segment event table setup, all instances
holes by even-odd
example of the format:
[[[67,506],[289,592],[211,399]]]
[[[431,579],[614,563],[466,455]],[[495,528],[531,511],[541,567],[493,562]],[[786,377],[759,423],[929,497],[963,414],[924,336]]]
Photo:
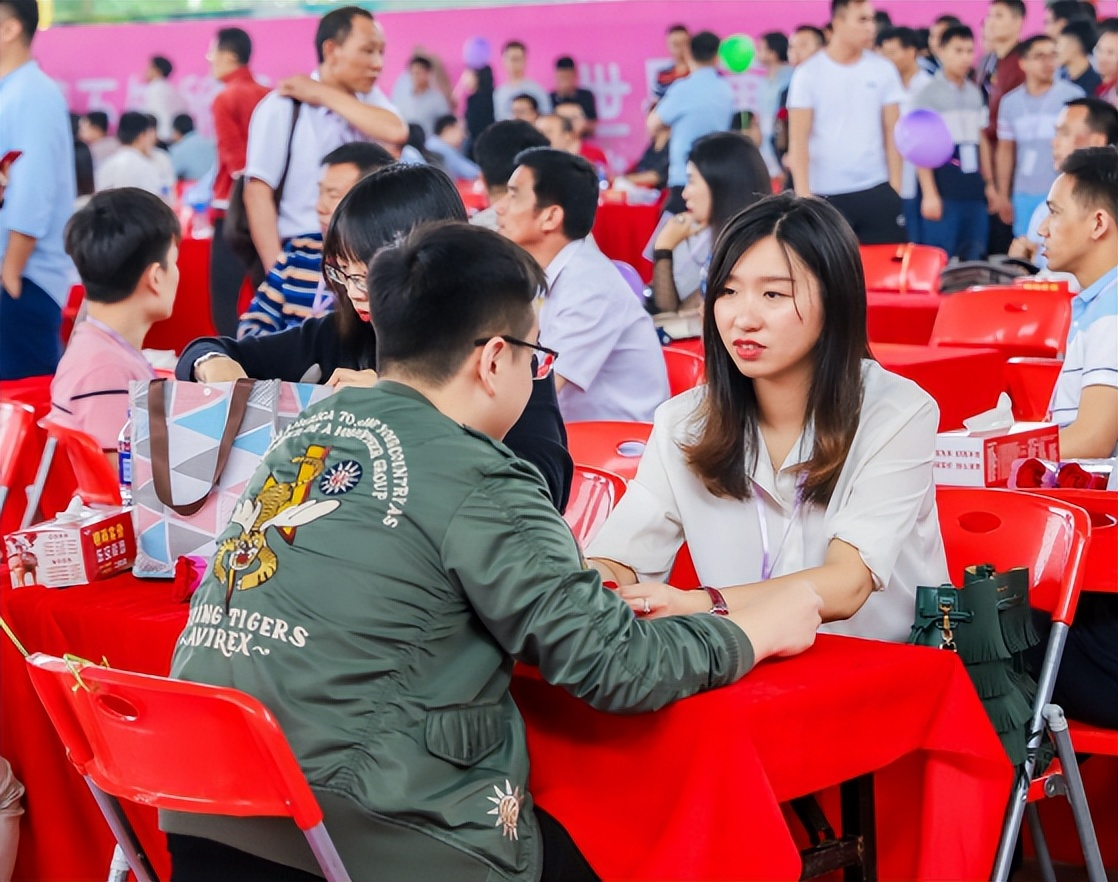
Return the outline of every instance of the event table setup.
[[[653,714],[619,716],[600,713],[542,681],[535,669],[517,669],[513,689],[527,723],[532,767],[531,787],[539,803],[566,825],[605,879],[794,879],[800,876],[800,856],[779,804],[859,776],[875,775],[878,863],[881,879],[976,879],[988,876],[1011,779],[1011,768],[957,657],[934,650],[840,637],[820,637],[815,648],[793,659],[766,662],[735,685],[689,699]],[[4,668],[0,749],[28,790],[16,880],[103,879],[112,853],[112,838],[82,780],[71,767],[31,687],[18,652],[5,637],[0,654]],[[141,581],[126,575],[65,590],[0,588],[0,611],[30,652],[68,653],[139,672],[165,674],[188,610],[176,581]],[[153,811],[129,805],[128,812],[164,878],[168,863]]]

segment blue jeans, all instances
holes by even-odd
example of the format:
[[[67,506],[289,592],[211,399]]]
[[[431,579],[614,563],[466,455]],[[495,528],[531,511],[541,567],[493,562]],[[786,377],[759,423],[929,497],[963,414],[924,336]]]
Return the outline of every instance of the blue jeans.
[[[938,221],[923,220],[923,244],[939,247],[946,251],[950,257],[956,257],[963,261],[983,259],[986,253],[989,223],[986,201],[982,200],[944,200],[942,218]]]
[[[61,308],[53,298],[37,285],[24,276],[20,298],[13,298],[0,284],[0,380],[13,380],[54,373],[63,351],[60,334]]]
[[[902,198],[902,205],[908,239],[910,243],[925,244],[923,226],[925,222],[920,212],[920,196],[909,198]]]

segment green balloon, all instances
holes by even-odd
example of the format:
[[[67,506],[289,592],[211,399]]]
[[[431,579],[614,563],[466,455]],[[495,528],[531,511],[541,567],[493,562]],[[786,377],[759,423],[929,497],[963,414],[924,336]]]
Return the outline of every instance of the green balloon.
[[[723,40],[719,48],[719,54],[727,69],[735,73],[741,73],[747,70],[753,61],[755,54],[755,44],[749,35],[735,34]]]

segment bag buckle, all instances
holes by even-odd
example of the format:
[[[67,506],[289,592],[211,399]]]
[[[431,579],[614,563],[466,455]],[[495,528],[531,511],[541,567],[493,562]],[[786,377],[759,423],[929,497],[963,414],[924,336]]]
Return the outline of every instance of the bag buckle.
[[[939,609],[943,614],[942,621],[940,626],[942,638],[941,643],[939,648],[958,653],[958,650],[954,640],[950,614],[953,609],[953,604],[940,600]]]

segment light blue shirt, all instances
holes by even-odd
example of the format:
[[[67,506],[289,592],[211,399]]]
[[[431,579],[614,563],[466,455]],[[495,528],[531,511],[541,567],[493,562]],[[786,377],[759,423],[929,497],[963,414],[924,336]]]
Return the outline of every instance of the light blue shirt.
[[[686,184],[686,165],[693,143],[704,135],[729,129],[735,108],[733,91],[713,67],[703,67],[694,71],[687,77],[671,84],[655,110],[661,121],[672,128],[669,146],[669,169],[668,186],[682,186]]]
[[[32,60],[0,79],[0,156],[13,149],[24,153],[10,168],[8,185],[0,213],[0,262],[6,253],[10,232],[18,232],[38,240],[22,274],[48,293],[60,306],[65,303],[74,273],[73,266],[63,247],[63,231],[73,211],[76,189],[73,141],[67,105],[58,87]]]
[[[204,178],[211,168],[215,166],[217,158],[214,142],[193,131],[188,133],[178,141],[169,145],[168,150],[176,175],[181,180],[198,181]]]
[[[480,173],[479,167],[437,136],[433,135],[427,138],[425,143],[426,149],[437,155],[442,159],[447,171],[452,178],[472,181],[477,179]]]

